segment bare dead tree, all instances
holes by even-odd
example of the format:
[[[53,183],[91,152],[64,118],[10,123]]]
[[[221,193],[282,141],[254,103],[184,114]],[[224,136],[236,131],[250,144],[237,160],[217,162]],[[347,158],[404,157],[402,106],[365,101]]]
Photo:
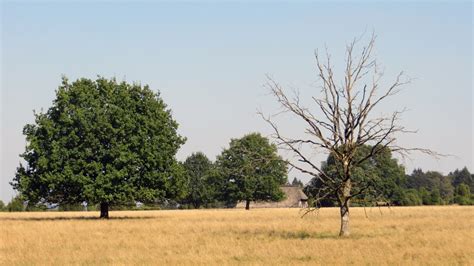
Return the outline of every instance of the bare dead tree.
[[[267,116],[259,112],[262,117],[274,130],[273,136],[276,140],[278,147],[292,151],[297,159],[288,163],[294,168],[317,179],[323,184],[325,189],[321,190],[317,200],[332,195],[336,197],[340,210],[341,224],[339,236],[346,236],[350,235],[349,224],[349,211],[351,199],[367,192],[368,186],[355,183],[351,175],[353,169],[387,148],[404,156],[414,151],[418,151],[435,156],[439,155],[429,149],[400,147],[396,142],[398,135],[404,133],[414,133],[399,124],[400,116],[404,111],[395,111],[390,115],[386,116],[382,115],[374,116],[374,109],[389,97],[397,94],[402,86],[411,81],[400,72],[396,77],[394,82],[383,89],[381,83],[383,73],[378,70],[377,63],[373,53],[376,37],[373,33],[369,41],[356,55],[356,47],[359,40],[355,39],[346,46],[346,61],[342,84],[337,84],[330,56],[326,48],[326,56],[324,61],[316,50],[315,54],[317,74],[321,81],[321,92],[319,97],[312,97],[314,111],[303,106],[297,93],[292,97],[288,97],[282,86],[273,79],[269,77],[266,85],[281,106],[283,111],[272,116]],[[288,138],[283,135],[273,118],[282,113],[289,113],[304,121],[306,126],[304,138]],[[337,177],[327,174],[306,154],[304,146],[312,150],[332,154],[340,166]],[[365,145],[371,145],[371,151],[361,159],[355,156],[356,152]]]

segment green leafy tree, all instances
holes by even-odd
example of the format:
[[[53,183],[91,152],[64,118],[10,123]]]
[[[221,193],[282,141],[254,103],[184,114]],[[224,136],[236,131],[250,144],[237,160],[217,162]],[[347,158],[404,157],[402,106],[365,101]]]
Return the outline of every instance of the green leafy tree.
[[[419,194],[421,199],[422,199],[422,204],[425,205],[432,205],[431,197],[430,192],[425,187],[421,187],[419,190]]]
[[[422,169],[414,169],[411,175],[408,176],[407,180],[407,184],[408,188],[420,189],[422,187],[426,188],[430,190],[436,187],[436,180],[432,179],[433,175],[430,176],[425,174]]]
[[[455,186],[454,188],[452,184],[451,177],[449,176],[441,175],[439,178],[439,186],[437,190],[439,190],[440,196],[440,204],[448,204],[453,202],[454,195],[455,191]]]
[[[440,190],[436,188],[437,189],[432,190],[430,194],[431,198],[431,204],[434,205],[440,205],[442,202],[440,191]]]
[[[200,208],[202,205],[207,206],[216,201],[219,189],[219,180],[215,172],[213,163],[201,152],[191,154],[184,162],[183,165],[186,172],[187,182],[187,194],[184,200],[184,203],[190,204],[195,208]]]
[[[404,196],[402,200],[401,204],[405,206],[413,206],[422,205],[422,200],[420,196],[418,191],[415,189],[408,189],[404,192]]]
[[[474,202],[472,199],[472,197],[469,186],[466,184],[462,183],[458,185],[458,186],[456,189],[455,203],[457,203],[461,205],[469,205],[474,203]]]
[[[421,169],[415,169],[411,175],[407,179],[407,187],[416,189],[421,190],[422,188],[427,191],[420,191],[420,194],[423,199],[423,204],[427,204],[430,205],[439,203],[432,203],[427,194],[429,194],[437,189],[440,196],[440,200],[439,204],[452,202],[454,194],[454,188],[451,183],[451,176],[445,176],[438,172],[434,171],[423,172]]]
[[[12,198],[10,202],[7,204],[6,209],[10,212],[20,212],[25,211],[25,206],[24,201],[21,195],[17,195],[16,197]]]
[[[457,188],[460,184],[464,184],[469,186],[471,191],[473,191],[474,189],[474,182],[472,176],[466,167],[464,167],[464,168],[460,170],[456,169],[454,172],[450,173],[450,175],[452,178],[452,185]]]
[[[149,87],[99,77],[95,80],[81,79],[71,83],[64,77],[52,105],[45,113],[35,113],[35,123],[26,125],[23,131],[27,141],[26,151],[21,155],[26,162],[26,166],[20,165],[11,184],[27,200],[34,203],[43,202],[65,204],[74,204],[86,201],[90,204],[100,204],[101,218],[108,218],[109,205],[125,203],[132,201],[150,202],[160,198],[174,198],[182,195],[183,172],[175,158],[175,154],[186,139],[177,134],[178,125],[158,93],[153,92]]]
[[[322,182],[319,178],[312,178],[304,188],[303,190],[305,194],[309,197],[308,203],[310,206],[325,207],[333,207],[337,206],[336,197],[334,193],[325,194],[325,191],[327,188],[326,184]]]
[[[239,139],[232,139],[229,148],[224,150],[217,158],[216,164],[224,177],[225,182],[224,195],[226,201],[246,201],[246,209],[249,209],[251,201],[267,201],[280,200],[285,196],[279,187],[287,182],[287,164],[277,153],[277,147],[269,142],[267,138],[263,137],[258,133],[251,133]]]
[[[6,207],[3,201],[0,200],[0,211],[5,211]]]

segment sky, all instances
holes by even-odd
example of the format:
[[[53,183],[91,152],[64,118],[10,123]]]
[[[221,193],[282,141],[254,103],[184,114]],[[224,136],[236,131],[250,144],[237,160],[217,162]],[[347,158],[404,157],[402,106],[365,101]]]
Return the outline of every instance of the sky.
[[[328,2],[225,2],[117,2],[55,2],[1,1],[1,108],[0,199],[7,203],[15,193],[9,184],[13,178],[26,144],[22,131],[23,126],[34,121],[33,110],[40,111],[50,107],[63,74],[73,81],[79,77],[94,78],[100,76],[150,85],[153,90],[159,91],[179,124],[179,132],[188,139],[176,156],[182,161],[193,152],[202,151],[212,160],[227,146],[231,138],[238,138],[250,132],[260,132],[266,136],[272,133],[271,129],[257,114],[257,109],[269,114],[278,110],[278,105],[263,86],[268,74],[290,91],[296,87],[304,98],[320,95],[315,68],[314,51],[328,48],[336,69],[344,67],[344,45],[360,35],[365,42],[373,30],[377,35],[376,56],[385,73],[384,85],[393,80],[398,72],[403,71],[414,80],[400,93],[388,100],[377,112],[385,113],[406,107],[408,111],[402,116],[402,124],[419,133],[400,136],[399,144],[429,148],[441,153],[455,155],[438,159],[415,153],[407,160],[401,160],[409,174],[414,168],[439,171],[445,174],[465,166],[474,172],[473,151],[473,134],[472,3],[468,2]],[[303,130],[288,117],[278,122],[290,134],[300,135]],[[306,182],[309,178],[292,171],[289,176],[301,178]],[[314,161],[323,161],[326,154],[314,154]],[[291,160],[291,155],[281,152],[282,156]]]

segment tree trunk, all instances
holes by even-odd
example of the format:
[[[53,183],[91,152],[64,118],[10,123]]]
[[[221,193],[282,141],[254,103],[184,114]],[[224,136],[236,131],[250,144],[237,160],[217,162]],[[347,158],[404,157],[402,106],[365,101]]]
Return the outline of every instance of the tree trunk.
[[[340,207],[341,223],[340,231],[339,236],[343,237],[348,236],[350,235],[349,220],[349,210],[350,200],[344,200],[346,201],[342,203]]]
[[[103,219],[108,219],[109,217],[109,203],[105,203],[107,202],[104,203],[100,203],[100,218]]]
[[[351,181],[350,179],[346,181],[345,181],[339,195],[340,214],[341,218],[341,224],[339,236],[344,237],[349,236],[350,234],[349,219],[350,218],[349,211],[350,205],[351,185]]]
[[[246,200],[246,205],[245,209],[248,210],[250,209],[250,200]]]

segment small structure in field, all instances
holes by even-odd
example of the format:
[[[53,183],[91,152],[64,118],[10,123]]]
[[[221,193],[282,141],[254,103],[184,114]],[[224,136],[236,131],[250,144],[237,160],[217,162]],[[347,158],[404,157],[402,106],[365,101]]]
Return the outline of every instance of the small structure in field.
[[[308,206],[307,204],[308,198],[303,191],[301,187],[297,186],[286,185],[279,188],[284,192],[285,196],[283,200],[278,202],[274,201],[267,202],[263,201],[251,202],[250,208],[304,208]],[[236,208],[245,208],[245,201],[237,203]]]

